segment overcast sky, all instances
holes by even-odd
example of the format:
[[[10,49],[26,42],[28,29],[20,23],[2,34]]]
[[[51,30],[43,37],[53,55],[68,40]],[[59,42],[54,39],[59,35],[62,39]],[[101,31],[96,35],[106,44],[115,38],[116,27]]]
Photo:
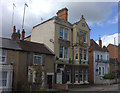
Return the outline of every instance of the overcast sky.
[[[21,30],[22,26],[23,13],[24,9],[24,3],[28,3],[28,7],[26,7],[25,17],[25,21],[24,26],[26,32],[26,36],[30,35],[32,30],[32,27],[54,16],[56,16],[56,12],[60,9],[65,7],[68,8],[68,21],[72,23],[76,23],[75,22],[80,20],[82,14],[83,14],[91,30],[91,38],[95,40],[96,42],[99,38],[99,34],[102,38],[102,39],[109,36],[113,36],[111,38],[112,41],[114,34],[115,36],[118,32],[118,3],[116,2],[76,2],[57,2],[57,0],[3,0],[1,1],[2,15],[2,37],[6,37],[10,38],[11,37],[12,29],[12,20],[13,6],[13,2],[16,6],[14,9],[14,25],[16,25],[16,28]],[[110,0],[113,1],[115,1],[114,0]],[[43,18],[43,20],[40,19]],[[105,45],[107,44],[105,43],[104,43]],[[92,0],[95,1],[97,0]],[[118,0],[115,0],[116,1]]]

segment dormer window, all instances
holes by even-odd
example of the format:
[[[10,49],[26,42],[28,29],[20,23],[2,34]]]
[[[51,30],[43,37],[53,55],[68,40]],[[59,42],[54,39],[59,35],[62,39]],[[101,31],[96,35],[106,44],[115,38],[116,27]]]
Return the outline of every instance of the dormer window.
[[[35,53],[33,59],[33,63],[34,65],[38,65],[42,64],[42,56],[38,54]]]

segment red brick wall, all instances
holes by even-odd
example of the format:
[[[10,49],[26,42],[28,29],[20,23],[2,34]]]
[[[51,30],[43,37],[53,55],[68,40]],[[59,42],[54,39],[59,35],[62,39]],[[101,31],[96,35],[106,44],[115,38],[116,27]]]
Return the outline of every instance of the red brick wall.
[[[67,10],[65,10],[57,14],[58,17],[66,21],[67,21],[68,15]]]
[[[94,67],[93,62],[94,56],[93,55],[93,51],[89,51],[88,55],[89,59],[89,69],[88,73],[89,71],[88,76],[88,80],[90,83],[91,84],[95,83],[94,82]]]

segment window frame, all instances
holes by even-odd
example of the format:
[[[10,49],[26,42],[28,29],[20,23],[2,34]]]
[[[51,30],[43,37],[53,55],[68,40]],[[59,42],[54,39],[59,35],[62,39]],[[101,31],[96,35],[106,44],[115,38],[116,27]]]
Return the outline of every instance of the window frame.
[[[63,56],[64,51],[64,47],[62,46],[59,46],[59,58],[62,59],[63,59],[64,55]],[[60,48],[61,47],[62,47],[62,57],[60,57],[60,51],[61,53]]]
[[[59,32],[59,38],[63,39],[64,35],[63,36],[64,33],[64,31],[63,27],[60,27]],[[62,37],[61,35],[62,33]],[[62,29],[62,30],[61,31],[61,29]]]
[[[68,47],[64,47],[64,59],[67,60],[68,60]],[[66,53],[67,53],[67,57],[66,58]],[[67,52],[66,51],[67,48]]]
[[[87,60],[87,49],[84,49],[84,60],[86,60]],[[86,59],[85,59],[85,58],[86,58]]]
[[[7,57],[7,50],[5,49],[0,49],[0,63],[2,64],[6,64],[7,62],[6,63]],[[3,51],[5,51],[5,55],[3,55]],[[3,60],[4,57],[4,62]]]
[[[79,59],[78,56],[78,48],[76,48],[75,49],[75,60],[77,60]],[[76,59],[76,55],[77,55],[77,59]],[[76,50],[77,49],[77,52]]]
[[[64,39],[67,40],[68,40],[68,29],[64,29]],[[66,36],[67,35],[67,39]],[[67,31],[67,34],[66,33]]]
[[[87,43],[87,33],[85,31],[83,34],[83,42],[86,43]]]
[[[34,53],[33,58],[33,65],[41,65],[43,64],[42,59],[42,55],[40,54],[38,54]],[[41,58],[41,62],[38,64],[39,63],[35,63],[35,58],[34,60],[35,56],[38,57],[40,57]]]

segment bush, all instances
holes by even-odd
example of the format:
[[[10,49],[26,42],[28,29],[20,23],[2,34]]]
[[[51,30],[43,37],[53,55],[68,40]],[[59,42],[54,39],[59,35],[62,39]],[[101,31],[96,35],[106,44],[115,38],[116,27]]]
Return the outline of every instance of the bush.
[[[115,73],[107,73],[109,74],[104,74],[103,78],[106,79],[114,79],[115,77]]]

